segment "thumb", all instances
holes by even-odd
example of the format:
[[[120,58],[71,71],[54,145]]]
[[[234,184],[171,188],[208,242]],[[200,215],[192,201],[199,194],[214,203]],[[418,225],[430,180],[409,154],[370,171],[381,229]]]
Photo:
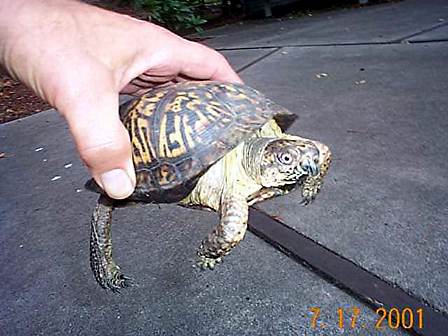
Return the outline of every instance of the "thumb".
[[[131,147],[128,133],[119,118],[118,109],[118,94],[113,92],[98,92],[98,89],[87,92],[83,92],[82,96],[65,103],[61,111],[68,123],[71,132],[74,138],[76,146],[81,158],[87,166],[92,176],[109,196],[116,199],[122,199],[127,197],[133,192],[135,185],[135,174],[132,160]]]

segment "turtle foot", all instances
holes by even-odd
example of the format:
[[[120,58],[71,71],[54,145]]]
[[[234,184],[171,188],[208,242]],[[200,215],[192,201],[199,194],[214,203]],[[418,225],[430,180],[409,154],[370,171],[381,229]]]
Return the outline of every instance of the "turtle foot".
[[[314,202],[315,198],[315,196],[313,195],[306,195],[308,196],[303,196],[302,201],[300,203],[301,205],[306,206]]]
[[[217,264],[221,263],[222,261],[222,257],[215,258],[211,257],[207,257],[203,255],[199,255],[198,265],[203,269],[205,270],[206,269],[213,270]]]
[[[97,270],[100,272],[95,272],[95,277],[97,281],[104,289],[113,291],[114,292],[120,292],[121,289],[128,287],[130,287],[135,285],[132,279],[124,275],[120,270],[118,266],[116,266],[109,270],[105,269],[101,270]]]
[[[119,293],[121,289],[128,287],[134,286],[134,283],[132,279],[124,275],[120,272],[119,272],[112,277],[114,278],[108,279],[106,281],[105,288],[110,290],[114,292],[118,292]]]

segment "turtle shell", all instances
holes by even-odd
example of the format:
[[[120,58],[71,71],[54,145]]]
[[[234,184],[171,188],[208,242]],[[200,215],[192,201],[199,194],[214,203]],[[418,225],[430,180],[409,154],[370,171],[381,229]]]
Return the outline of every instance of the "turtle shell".
[[[240,143],[250,137],[268,121],[273,117],[282,129],[289,127],[296,118],[294,114],[276,104],[254,89],[242,84],[237,84],[214,82],[183,82],[153,89],[149,92],[120,106],[120,118],[129,132],[132,146],[134,167],[136,171],[136,189],[129,199],[135,201],[169,203],[179,201],[189,194],[196,184],[198,179],[212,165]],[[85,185],[88,189],[99,192],[104,192],[91,180]]]

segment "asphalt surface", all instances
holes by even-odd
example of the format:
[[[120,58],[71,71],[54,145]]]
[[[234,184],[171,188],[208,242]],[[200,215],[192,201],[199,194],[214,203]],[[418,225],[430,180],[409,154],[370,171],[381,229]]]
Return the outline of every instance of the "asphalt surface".
[[[307,207],[299,207],[297,193],[263,203],[260,207],[293,228],[388,282],[397,286],[441,312],[448,313],[448,234],[445,226],[448,220],[448,131],[448,29],[448,2],[413,0],[361,8],[321,13],[311,17],[253,22],[208,31],[206,43],[220,48],[245,81],[301,116],[290,132],[326,142],[334,151],[334,162],[323,191],[316,202]],[[203,272],[193,267],[196,247],[218,219],[216,214],[169,205],[144,205],[115,210],[113,231],[115,258],[125,272],[134,278],[138,285],[117,295],[107,293],[97,286],[90,272],[88,260],[89,219],[97,196],[82,189],[88,174],[76,156],[66,125],[54,110],[0,126],[0,151],[7,154],[0,161],[0,245],[3,249],[0,258],[0,335],[184,335],[386,335],[405,334],[402,330],[375,329],[379,316],[360,302],[250,233],[239,247],[214,272]],[[312,306],[322,311],[316,326],[312,326]],[[350,323],[355,307],[361,310],[353,329]],[[338,311],[344,309],[344,329],[339,328]]]

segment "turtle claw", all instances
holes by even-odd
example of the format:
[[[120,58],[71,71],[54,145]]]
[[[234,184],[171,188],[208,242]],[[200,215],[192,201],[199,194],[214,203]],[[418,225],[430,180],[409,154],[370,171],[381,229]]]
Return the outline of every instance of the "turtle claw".
[[[121,289],[134,286],[135,285],[132,279],[122,275],[119,279],[117,279],[114,281],[107,281],[104,288],[108,289],[115,293],[120,293]]]
[[[315,199],[315,197],[304,197],[300,203],[301,205],[306,206],[312,203]]]
[[[221,263],[222,262],[222,258],[220,257],[217,258],[207,257],[203,255],[199,255],[199,261],[196,263],[202,268],[200,269],[207,270],[205,269],[213,270],[217,264]]]
[[[132,279],[123,275],[124,274],[120,274],[118,278],[112,283],[109,283],[109,289],[113,290],[112,291],[120,293],[120,291],[121,289],[134,286],[134,283]]]
[[[105,270],[98,272],[101,274],[95,274],[98,282],[104,289],[109,290],[115,293],[120,293],[120,290],[124,288],[131,287],[135,285],[134,281],[130,278],[122,274],[120,270],[117,266],[109,270]]]

